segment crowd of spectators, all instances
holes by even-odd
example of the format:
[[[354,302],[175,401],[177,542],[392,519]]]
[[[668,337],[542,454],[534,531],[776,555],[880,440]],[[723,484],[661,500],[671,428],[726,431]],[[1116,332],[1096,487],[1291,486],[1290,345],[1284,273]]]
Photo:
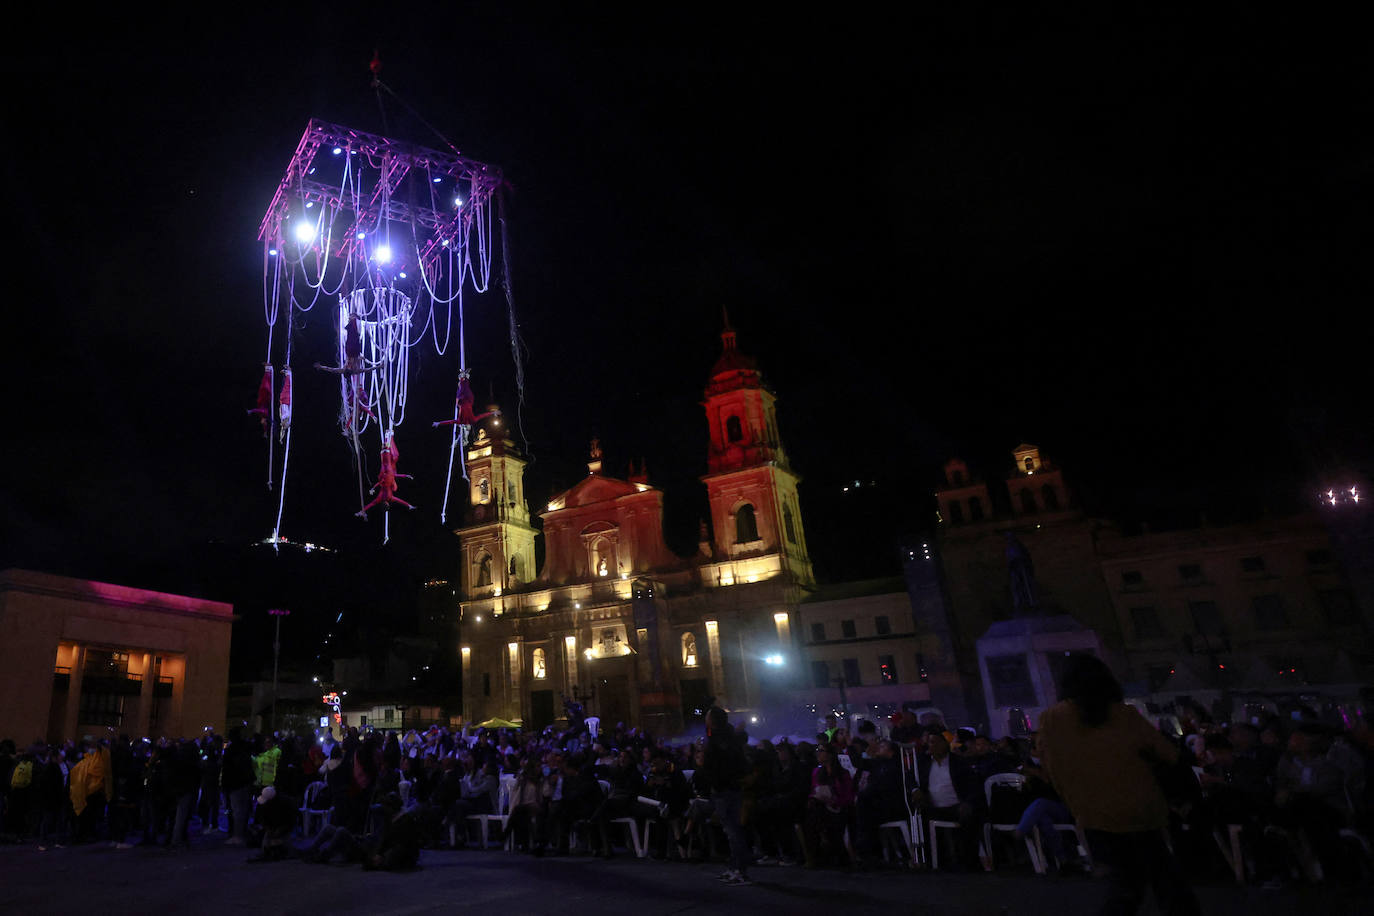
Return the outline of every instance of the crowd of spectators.
[[[718,718],[702,737],[671,742],[622,724],[593,733],[581,722],[536,733],[492,729],[472,735],[438,726],[404,733],[349,729],[338,741],[331,735],[203,735],[196,740],[153,741],[112,734],[59,745],[0,742],[0,832],[11,841],[36,842],[40,850],[93,842],[187,848],[195,837],[221,831],[227,844],[260,847],[253,860],[353,861],[367,868],[405,869],[416,865],[421,848],[460,849],[484,842],[476,815],[496,815],[491,840],[531,856],[584,854],[608,858],[632,846],[624,818],[634,818],[650,856],[675,861],[725,860],[728,883],[747,883],[750,865],[860,868],[913,863],[911,857],[883,856],[895,847],[879,826],[919,813],[951,824],[940,866],[978,871],[990,866],[994,851],[983,842],[985,822],[1018,824],[1008,850],[1023,836],[1038,835],[1053,866],[1065,872],[1091,868],[1070,834],[1053,828],[1075,819],[1042,758],[1036,736],[998,739],[917,720],[908,711],[889,723],[829,728],[812,739],[755,740]],[[1340,831],[1369,836],[1372,734],[1363,720],[1345,732],[1308,722],[1216,723],[1184,715],[1181,735],[1156,736],[1174,746],[1192,785],[1169,794],[1174,842],[1193,844],[1207,862],[1219,861],[1213,833],[1240,824],[1251,879],[1259,883],[1347,874],[1358,865]],[[988,778],[1005,772],[1023,775],[1024,785],[990,793]]]

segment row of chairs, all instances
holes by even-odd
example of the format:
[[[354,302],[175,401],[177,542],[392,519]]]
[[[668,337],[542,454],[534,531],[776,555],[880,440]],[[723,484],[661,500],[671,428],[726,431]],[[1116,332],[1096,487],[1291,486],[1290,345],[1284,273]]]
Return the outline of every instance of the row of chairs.
[[[477,827],[479,841],[484,849],[499,844],[492,841],[492,826],[500,828],[498,835],[505,834],[510,816],[510,801],[516,778],[514,775],[505,775],[501,779],[496,809],[497,813],[469,815],[466,820]],[[648,855],[653,821],[644,821],[642,833],[639,821],[633,817],[614,818],[610,823],[624,827],[631,847],[638,858],[643,858]],[[450,843],[456,843],[458,825],[450,823]],[[604,795],[610,792],[610,783],[605,780],[598,780]],[[506,837],[506,847],[511,849],[513,837]]]
[[[913,865],[939,869],[939,829],[956,830],[961,826],[956,821],[926,818],[911,801],[912,790],[918,789],[916,751],[915,747],[901,746],[900,755],[904,797],[907,807],[908,819],[885,822],[879,826],[880,833],[890,837],[894,832],[902,838],[903,846],[898,855],[909,856]],[[991,869],[993,862],[993,838],[996,833],[1013,833],[1018,824],[987,822],[984,826],[979,852],[985,867]],[[1049,868],[1039,827],[1023,839],[1031,865],[1037,874],[1045,874]],[[991,811],[994,786],[1005,786],[1024,791],[1026,779],[1022,774],[1006,773],[990,776],[984,783],[985,798]],[[1086,861],[1088,855],[1081,831],[1075,824],[1056,824],[1054,829],[1072,833],[1080,853]],[[891,845],[884,840],[884,857],[888,857]]]

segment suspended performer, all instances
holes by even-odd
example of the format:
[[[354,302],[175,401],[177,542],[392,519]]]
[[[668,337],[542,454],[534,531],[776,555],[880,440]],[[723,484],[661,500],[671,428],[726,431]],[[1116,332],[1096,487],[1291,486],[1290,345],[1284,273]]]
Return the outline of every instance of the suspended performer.
[[[292,378],[290,366],[288,366],[283,368],[283,381],[279,399],[279,435],[283,442],[290,429],[291,421]]]
[[[270,363],[264,363],[263,375],[257,393],[256,407],[247,410],[247,415],[260,417],[264,438],[269,437],[269,432],[272,416],[271,406],[273,391],[273,373]]]
[[[369,494],[375,493],[376,497],[355,515],[365,519],[367,510],[383,503],[388,509],[393,502],[414,510],[414,506],[396,496],[398,478],[414,479],[410,475],[397,473],[396,468],[399,457],[399,453],[394,440],[394,434],[388,434],[380,454],[381,466],[376,484],[370,489]]]
[[[432,424],[432,429],[440,426],[460,424],[467,426],[471,426],[490,416],[500,417],[500,409],[494,409],[479,415],[473,415],[474,396],[468,381],[470,374],[470,370],[464,369],[459,372],[459,381],[456,395],[457,419],[437,421]]]
[[[361,330],[358,325],[356,314],[350,311],[348,322],[345,328],[345,357],[343,365],[337,368],[324,365],[318,361],[313,364],[316,369],[350,379],[349,396],[345,405],[345,427],[352,430],[359,411],[371,418],[376,419],[368,404],[361,376],[365,373],[381,366],[382,362],[367,363],[363,358]]]

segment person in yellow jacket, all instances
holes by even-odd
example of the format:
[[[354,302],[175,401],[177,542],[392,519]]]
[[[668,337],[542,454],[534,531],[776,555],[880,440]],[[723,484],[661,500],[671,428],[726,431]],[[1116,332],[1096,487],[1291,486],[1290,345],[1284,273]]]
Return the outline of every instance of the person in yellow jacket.
[[[281,750],[277,745],[276,736],[267,736],[266,741],[267,749],[262,753],[253,757],[253,761],[256,785],[260,788],[275,786],[278,765],[281,755]]]
[[[1123,702],[1123,690],[1106,664],[1094,655],[1075,655],[1066,662],[1060,690],[1062,701],[1040,714],[1039,739],[1042,766],[1085,835],[1095,869],[1107,874],[1110,899],[1102,906],[1100,913],[1134,914],[1141,906],[1147,884],[1154,892],[1158,908],[1171,916],[1197,916],[1200,907],[1165,839],[1169,811],[1154,766],[1176,763],[1179,751],[1138,712]]]
[[[74,812],[77,818],[76,842],[84,842],[93,839],[98,825],[104,816],[106,804],[114,785],[111,757],[107,742],[96,742],[94,738],[87,736],[82,741],[83,755],[71,770],[69,776],[69,790]]]

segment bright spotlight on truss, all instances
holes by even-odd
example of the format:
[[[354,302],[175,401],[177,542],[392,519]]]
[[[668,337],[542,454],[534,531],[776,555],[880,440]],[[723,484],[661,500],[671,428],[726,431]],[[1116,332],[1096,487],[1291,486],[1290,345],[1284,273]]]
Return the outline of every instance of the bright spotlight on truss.
[[[440,255],[463,248],[472,213],[485,208],[502,181],[500,169],[450,152],[442,152],[312,118],[261,222],[258,239],[278,249],[286,240],[292,209],[320,204],[326,212],[316,235],[329,256],[366,262],[363,237],[391,238],[394,246],[404,238],[404,248],[413,252],[397,256],[397,268],[409,263],[433,274]],[[454,199],[461,199],[464,205],[455,207]]]

